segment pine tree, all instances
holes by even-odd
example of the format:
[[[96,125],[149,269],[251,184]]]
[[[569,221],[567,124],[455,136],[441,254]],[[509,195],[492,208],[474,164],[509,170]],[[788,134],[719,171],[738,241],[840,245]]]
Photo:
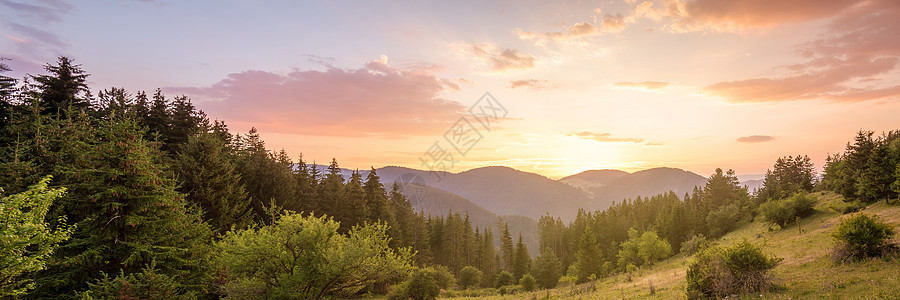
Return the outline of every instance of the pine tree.
[[[405,246],[411,246],[417,238],[416,227],[425,224],[416,224],[421,222],[416,222],[416,217],[410,203],[406,197],[400,192],[398,184],[394,181],[389,196],[389,201],[394,209],[396,220],[396,225],[400,234],[392,239],[392,247]],[[430,239],[434,237],[435,233],[431,231],[427,238]],[[419,219],[425,219],[420,216]],[[439,249],[434,247],[430,248]]]
[[[253,210],[254,220],[263,221],[269,220],[267,210],[274,199],[275,204],[283,207],[294,199],[294,181],[291,174],[290,166],[283,162],[279,163],[274,155],[265,148],[265,144],[260,140],[259,135],[255,128],[252,128],[246,136],[240,137],[237,168],[241,174],[241,182],[250,197]]]
[[[515,263],[515,250],[511,235],[509,231],[507,223],[503,222],[501,217],[498,222],[498,228],[500,235],[500,246],[502,258],[502,267],[501,269],[509,272],[513,272],[513,267]]]
[[[543,249],[540,255],[536,258],[532,269],[532,273],[536,280],[538,285],[539,286],[544,289],[548,289],[556,287],[561,276],[562,267],[559,260],[552,249],[548,247]]]
[[[210,231],[197,214],[188,207],[183,195],[175,190],[175,182],[164,175],[163,167],[157,164],[161,153],[142,138],[144,133],[132,120],[105,121],[99,129],[90,148],[80,150],[86,152],[83,168],[71,168],[64,174],[69,188],[69,196],[60,201],[60,209],[77,227],[70,241],[61,245],[51,266],[39,275],[35,297],[42,298],[59,295],[70,295],[74,292],[87,288],[87,283],[99,278],[102,272],[109,274],[138,272],[152,262],[157,262],[161,272],[174,277],[186,288],[200,290],[204,275],[204,254],[199,249],[210,238]]]
[[[315,213],[319,211],[317,188],[317,171],[315,166],[310,167],[303,159],[302,153],[298,158],[297,169],[293,172],[293,176],[296,187],[296,197],[300,202],[300,211],[312,213]]]
[[[598,277],[602,274],[601,266],[603,261],[601,256],[599,247],[594,232],[589,225],[582,233],[578,245],[578,251],[576,256],[577,272],[578,282],[585,282],[589,280],[592,275]]]
[[[345,213],[341,210],[345,207],[344,203],[346,199],[346,193],[344,185],[344,178],[342,177],[340,169],[336,159],[333,159],[327,170],[327,172],[320,185],[320,205],[321,213],[334,217],[338,221],[343,220]]]
[[[249,197],[241,182],[241,176],[237,171],[227,145],[211,133],[204,132],[193,136],[184,144],[180,148],[173,165],[174,172],[181,183],[179,190],[185,194],[188,202],[201,208],[204,220],[218,233],[222,234],[234,227],[242,228],[250,224],[252,220],[252,214]]]
[[[342,216],[341,225],[342,230],[349,231],[349,229],[356,225],[363,225],[367,219],[366,202],[366,193],[362,186],[361,176],[357,170],[352,173],[350,180],[349,179],[345,185],[346,197],[342,202],[343,206],[340,210],[342,211],[341,216]]]
[[[520,234],[516,245],[514,257],[513,274],[514,278],[518,281],[524,275],[530,273],[531,269],[531,260],[528,253],[527,248],[524,244],[523,241],[522,235]]]
[[[84,72],[80,65],[74,63],[74,60],[64,56],[58,58],[56,65],[45,64],[44,69],[51,74],[45,75],[30,76],[34,81],[40,95],[40,106],[44,115],[58,115],[64,118],[69,117],[71,113],[78,111],[87,112],[91,108],[88,86],[87,88],[86,79],[89,75]]]
[[[174,97],[170,110],[168,123],[169,127],[164,140],[166,141],[165,148],[173,151],[177,149],[179,145],[186,143],[189,138],[202,130],[206,129],[203,124],[207,122],[205,114],[201,111],[197,111],[189,98],[185,96]]]

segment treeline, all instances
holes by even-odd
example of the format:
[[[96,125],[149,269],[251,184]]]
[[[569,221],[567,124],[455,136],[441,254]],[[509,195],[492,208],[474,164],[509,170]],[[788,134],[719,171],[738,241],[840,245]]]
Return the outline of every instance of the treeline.
[[[852,143],[847,144],[845,152],[831,155],[826,160],[825,171],[822,181],[822,188],[840,193],[848,201],[859,201],[867,203],[883,200],[887,203],[897,199],[900,192],[900,131],[894,130],[875,137],[873,131],[859,131]]]
[[[358,170],[345,179],[335,158],[324,172],[299,156],[295,163],[285,151],[269,151],[255,129],[246,134],[232,134],[223,122],[211,121],[184,96],[169,98],[160,91],[131,93],[122,88],[110,88],[93,95],[86,83],[87,73],[70,59],[61,56],[55,64],[45,65],[46,75],[30,75],[21,81],[0,76],[0,164],[2,195],[38,198],[44,191],[37,183],[49,184],[53,193],[39,197],[53,202],[39,220],[25,225],[57,230],[53,240],[36,233],[28,243],[4,246],[13,259],[34,258],[39,264],[13,272],[0,283],[0,293],[27,298],[58,298],[101,297],[125,285],[137,285],[131,296],[154,290],[166,295],[189,295],[214,298],[233,292],[280,290],[281,286],[253,286],[265,264],[257,266],[259,272],[241,273],[231,265],[243,259],[232,250],[268,234],[292,234],[289,226],[302,226],[347,237],[336,242],[344,252],[328,255],[366,260],[360,253],[381,258],[368,272],[335,267],[332,261],[321,261],[319,267],[338,268],[346,273],[310,275],[312,279],[336,281],[338,287],[313,286],[290,297],[319,297],[374,292],[386,293],[386,288],[404,279],[412,266],[443,265],[456,277],[465,266],[473,266],[487,275],[478,285],[493,286],[496,275],[505,271],[519,279],[531,263],[521,239],[514,245],[505,222],[498,222],[498,237],[490,227],[478,228],[457,212],[440,217],[415,212],[396,184],[385,188],[373,167],[364,178]],[[288,250],[301,245],[276,245],[255,251]],[[16,247],[43,249],[41,253],[15,251]],[[310,249],[328,252],[334,249],[309,245]],[[383,276],[372,272],[375,268],[393,275]],[[280,252],[263,256],[277,261]],[[291,270],[283,276],[301,276]],[[16,207],[28,213],[28,206]]]
[[[744,186],[739,186],[739,181],[732,170],[725,172],[718,168],[715,174],[711,175],[704,187],[695,189],[681,199],[672,192],[651,197],[622,201],[603,211],[588,212],[581,210],[574,221],[567,225],[559,219],[546,214],[539,221],[541,255],[547,252],[561,260],[562,273],[575,277],[580,282],[651,264],[665,258],[678,251],[681,244],[696,235],[716,238],[751,220],[758,205]]]

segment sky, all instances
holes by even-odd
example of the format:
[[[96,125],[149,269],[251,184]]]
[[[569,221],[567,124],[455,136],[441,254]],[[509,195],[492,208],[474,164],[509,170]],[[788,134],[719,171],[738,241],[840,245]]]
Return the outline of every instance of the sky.
[[[790,0],[458,1],[171,1],[161,0],[127,1],[0,0],[0,53],[16,78],[43,73],[42,66],[63,55],[73,58],[89,74],[88,83],[94,91],[119,86],[133,92],[161,89],[169,96],[186,95],[212,119],[222,120],[237,134],[257,127],[268,148],[323,164],[336,157],[342,167],[365,169],[390,165],[457,172],[478,167],[500,165],[556,178],[592,169],[619,169],[631,172],[656,167],[679,167],[708,177],[716,168],[733,169],[739,174],[762,174],[782,155],[809,155],[820,169],[827,155],[841,152],[859,130],[885,131],[900,128],[900,0]]]

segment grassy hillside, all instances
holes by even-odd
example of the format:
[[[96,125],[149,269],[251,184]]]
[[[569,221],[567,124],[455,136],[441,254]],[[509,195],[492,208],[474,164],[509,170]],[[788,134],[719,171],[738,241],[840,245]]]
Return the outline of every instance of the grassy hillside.
[[[833,244],[830,234],[843,216],[833,210],[847,205],[838,195],[831,193],[817,193],[818,201],[816,214],[779,230],[770,231],[766,222],[756,221],[726,235],[719,242],[726,246],[744,239],[763,245],[763,251],[785,259],[772,271],[781,289],[761,295],[743,295],[747,298],[806,299],[853,299],[857,298],[876,299],[900,299],[900,257],[884,259],[872,259],[852,264],[836,265],[832,263],[830,254]],[[488,299],[543,299],[548,297],[552,299],[684,299],[685,272],[692,259],[679,254],[655,265],[651,268],[637,271],[629,281],[627,275],[621,274],[585,284],[510,296],[495,296]],[[884,220],[900,229],[900,206],[880,202],[865,208],[863,213],[880,215]]]

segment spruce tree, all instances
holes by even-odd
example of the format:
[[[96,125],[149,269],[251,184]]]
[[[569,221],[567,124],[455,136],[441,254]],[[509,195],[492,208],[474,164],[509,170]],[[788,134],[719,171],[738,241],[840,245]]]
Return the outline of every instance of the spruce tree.
[[[330,165],[329,165],[327,173],[319,186],[320,188],[320,205],[321,213],[334,217],[338,221],[343,221],[345,214],[341,209],[345,207],[344,203],[346,198],[346,193],[344,185],[344,178],[342,177],[340,169],[336,159],[333,159]]]
[[[222,234],[230,230],[232,226],[242,228],[250,224],[252,220],[252,214],[249,197],[241,182],[241,176],[237,171],[232,157],[229,152],[228,146],[211,133],[204,132],[190,137],[186,143],[181,146],[174,160],[173,168],[178,179],[182,183],[178,190],[185,194],[188,202],[199,207],[202,211],[203,218],[217,233]]]
[[[601,275],[602,258],[600,252],[599,246],[594,233],[589,225],[582,233],[578,245],[578,251],[576,255],[577,272],[578,282],[585,282],[589,280],[592,275],[598,277]]]
[[[511,235],[509,231],[507,223],[503,222],[501,217],[498,222],[498,228],[500,235],[500,247],[502,258],[502,269],[509,272],[513,272],[513,267],[515,263],[515,250]]]
[[[513,274],[514,278],[518,281],[524,275],[530,273],[531,269],[531,260],[528,253],[527,248],[524,244],[523,241],[522,235],[520,234],[516,245],[514,257]]]
[[[552,249],[548,247],[543,249],[540,255],[536,258],[532,269],[532,273],[536,280],[538,285],[539,286],[544,289],[548,289],[556,287],[561,276],[562,267],[559,260]]]
[[[78,111],[87,112],[91,106],[88,87],[87,88],[86,79],[89,75],[84,72],[80,65],[74,63],[74,60],[64,56],[57,58],[57,65],[45,64],[44,69],[50,74],[44,75],[31,76],[36,86],[40,96],[40,101],[41,113],[45,115],[58,115],[64,118],[69,117],[71,113]]]
[[[361,225],[367,220],[366,201],[366,196],[365,191],[362,186],[361,176],[357,170],[352,173],[350,180],[349,179],[345,185],[346,194],[344,201],[341,202],[342,206],[340,216],[342,217],[341,226],[342,232],[346,232],[355,225]]]
[[[143,138],[144,133],[134,121],[123,119],[104,122],[98,130],[90,148],[80,150],[85,153],[84,168],[71,168],[64,174],[69,187],[69,195],[60,201],[60,209],[77,228],[69,242],[62,244],[55,254],[54,263],[38,276],[35,298],[66,297],[74,292],[86,289],[88,283],[100,278],[103,273],[111,274],[140,272],[145,266],[154,262],[159,266],[160,272],[176,278],[184,289],[200,290],[205,276],[203,245],[209,241],[211,231],[201,220],[198,214],[188,207],[183,194],[176,191],[174,179],[165,176],[163,169],[158,163],[161,153]]]

